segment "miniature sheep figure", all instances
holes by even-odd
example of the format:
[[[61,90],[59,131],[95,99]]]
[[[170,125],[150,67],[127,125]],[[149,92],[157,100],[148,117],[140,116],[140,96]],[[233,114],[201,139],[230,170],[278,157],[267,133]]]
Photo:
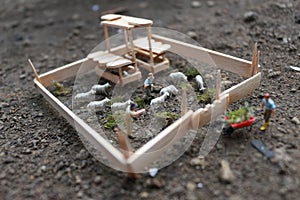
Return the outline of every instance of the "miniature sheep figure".
[[[171,95],[167,92],[166,91],[163,95],[158,97],[151,100],[150,105],[158,104],[164,102],[167,97],[167,96]]]
[[[93,85],[91,89],[92,90],[94,90],[96,94],[104,94],[105,96],[109,95],[107,93],[107,89],[112,86],[108,83],[107,83],[103,85]]]
[[[74,98],[74,100],[78,102],[82,101],[91,100],[93,97],[94,99],[95,92],[94,90],[90,90],[90,91],[83,93],[78,93]]]
[[[200,91],[205,89],[205,87],[203,85],[203,78],[199,75],[198,74],[195,78],[197,84],[200,90]]]
[[[90,102],[87,106],[87,109],[89,113],[95,113],[95,112],[100,110],[104,107],[106,103],[110,101],[110,99],[106,97],[103,100],[99,101],[94,101]]]
[[[178,95],[176,94],[178,94],[178,90],[174,85],[170,85],[166,87],[165,87],[160,90],[160,93],[161,95],[167,92],[170,94]]]
[[[182,82],[183,81],[187,81],[187,77],[181,72],[174,72],[173,74],[172,72],[169,76],[172,80],[174,83],[178,84]]]
[[[130,99],[125,102],[118,102],[114,103],[111,105],[111,109],[115,111],[118,110],[125,110],[127,107],[128,105],[129,107],[130,103],[133,103]]]

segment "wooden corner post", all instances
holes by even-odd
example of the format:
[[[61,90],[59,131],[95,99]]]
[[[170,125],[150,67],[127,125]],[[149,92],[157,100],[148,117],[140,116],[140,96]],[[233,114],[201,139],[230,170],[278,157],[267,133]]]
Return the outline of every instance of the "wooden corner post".
[[[252,76],[256,74],[258,71],[259,55],[259,53],[257,49],[257,41],[254,46],[252,60],[251,68],[252,70],[251,74],[252,72]]]
[[[29,58],[28,61],[28,62],[32,70],[37,81],[41,83],[41,81],[39,77],[33,64]]]

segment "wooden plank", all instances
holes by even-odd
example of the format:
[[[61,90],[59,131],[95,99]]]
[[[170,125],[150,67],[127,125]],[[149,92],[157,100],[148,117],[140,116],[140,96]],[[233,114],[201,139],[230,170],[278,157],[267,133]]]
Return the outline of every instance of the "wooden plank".
[[[109,26],[117,28],[121,28],[124,29],[122,28],[129,29],[134,28],[134,25],[131,25],[126,22],[127,21],[121,20],[116,20],[112,21],[102,21],[101,24],[105,26]]]
[[[101,69],[98,67],[96,67],[95,70],[96,73],[100,76],[115,83],[118,83],[120,81],[120,77],[109,72],[104,71],[106,70]]]
[[[229,94],[229,104],[231,104],[244,97],[248,95],[253,93],[255,89],[259,87],[261,79],[261,72],[258,73],[252,77],[230,88],[222,92],[220,96],[224,96],[225,94]]]
[[[216,66],[217,68],[232,72],[240,75],[244,77],[248,78],[252,76],[251,65],[251,61],[249,61],[242,59],[211,50],[201,47],[195,45],[189,44],[168,38],[152,34],[152,38],[163,43],[165,43],[171,45],[170,51],[187,58],[191,58]]]
[[[28,59],[28,62],[34,74],[35,79],[40,82],[41,82],[39,75],[38,75],[34,66],[30,59]]]
[[[93,70],[96,65],[96,63],[91,60],[90,60],[86,58],[80,60],[55,69],[40,75],[39,77],[41,81],[42,84],[46,87],[50,86],[51,85],[53,80],[55,80],[59,82],[65,80],[65,79],[73,77],[77,75],[77,73],[80,74]]]
[[[40,83],[35,79],[34,78],[34,83],[38,90],[51,105],[70,123],[76,130],[96,148],[103,153],[103,155],[107,157],[112,164],[116,167],[121,170],[126,170],[127,168],[127,164],[121,152],[119,151],[107,141],[98,133],[88,125],[76,115],[68,108],[54,96]]]
[[[108,14],[101,16],[101,20],[113,21],[114,20],[120,19],[122,16],[117,14]]]
[[[193,112],[194,111],[188,111],[185,115],[176,121],[171,125],[164,130],[143,146],[131,155],[128,160],[128,163],[132,166],[133,172],[139,172],[143,171],[146,166],[153,162],[158,158],[160,157],[162,153],[166,151],[169,148],[183,136],[188,133],[188,130],[192,128],[191,125],[191,119]]]
[[[125,58],[119,58],[117,59],[109,62],[105,65],[109,68],[117,68],[125,66],[132,64],[133,63],[129,60]]]

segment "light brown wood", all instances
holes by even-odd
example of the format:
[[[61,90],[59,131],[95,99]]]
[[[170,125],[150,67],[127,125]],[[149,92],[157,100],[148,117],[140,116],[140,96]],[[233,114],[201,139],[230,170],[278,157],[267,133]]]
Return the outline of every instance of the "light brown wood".
[[[108,31],[108,27],[105,25],[103,25],[104,32],[105,36],[106,47],[107,47],[108,52],[111,52],[110,41]]]
[[[251,68],[252,68],[252,76],[256,74],[257,73],[258,65],[258,58],[257,45],[257,41],[254,46],[253,53]]]
[[[65,80],[65,79],[73,77],[80,74],[86,73],[89,71],[91,71],[95,69],[96,63],[86,58],[80,60],[55,69],[40,75],[39,77],[42,84],[46,87],[50,86],[51,85],[53,80],[55,80],[59,82]]]
[[[101,16],[101,20],[106,20],[110,21],[119,19],[123,16],[116,14],[108,14]]]
[[[242,98],[247,96],[248,95],[253,93],[255,89],[256,89],[259,87],[261,79],[261,72],[259,72],[252,77],[222,92],[220,96],[222,96],[226,94],[229,94],[229,104],[231,104]]]
[[[148,41],[148,45],[150,56],[150,65],[153,66],[154,66],[153,54],[152,50],[151,39],[151,34],[152,36],[151,31],[151,27],[149,26],[147,27]]]
[[[173,123],[143,146],[131,155],[129,159],[128,158],[128,163],[131,164],[132,168],[133,168],[134,172],[139,172],[144,170],[146,166],[154,161],[161,156],[162,153],[166,151],[169,148],[184,135],[188,133],[188,130],[192,128],[191,123],[191,117],[193,113],[193,111],[188,111],[184,116]]]
[[[217,72],[217,76],[216,91],[216,99],[219,100],[220,99],[221,87],[221,71],[219,68]]]
[[[128,33],[129,33],[130,47],[131,51],[132,61],[134,63],[135,69],[136,71],[137,69],[136,54],[134,50],[133,38],[132,31],[133,30],[129,30]]]
[[[181,116],[184,116],[186,114],[187,110],[187,91],[184,87],[182,90],[181,108]]]
[[[91,143],[94,147],[102,152],[110,161],[114,166],[120,170],[125,171],[127,170],[127,165],[126,161],[120,151],[118,150],[114,147],[98,133],[88,125],[61,102],[54,96],[39,82],[35,79],[34,82],[39,91],[48,102],[67,120],[79,133],[80,134]]]
[[[243,59],[238,58],[228,55],[211,50],[201,47],[175,40],[161,36],[156,35],[152,33],[152,38],[163,43],[171,45],[170,51],[187,58],[192,58],[205,63],[210,64],[217,67],[217,68],[232,72],[240,75],[247,78],[252,77],[251,62]]]
[[[128,36],[127,29],[123,29],[123,32],[124,40],[127,52],[129,52],[130,51],[128,41]]]
[[[30,59],[28,59],[28,62],[34,74],[35,79],[40,82],[41,82],[39,75],[38,75],[34,66]]]

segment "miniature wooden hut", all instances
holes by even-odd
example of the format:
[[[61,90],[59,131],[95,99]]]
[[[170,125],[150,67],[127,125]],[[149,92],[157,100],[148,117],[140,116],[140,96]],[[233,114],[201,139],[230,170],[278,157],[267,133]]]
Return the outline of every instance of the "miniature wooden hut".
[[[103,77],[113,82],[123,85],[141,78],[141,74],[138,68],[139,65],[154,73],[161,71],[169,67],[169,60],[165,57],[166,52],[170,47],[170,45],[159,42],[152,39],[151,30],[151,26],[153,23],[151,20],[114,14],[108,14],[101,17],[103,27],[104,29],[107,51],[100,51],[89,54],[88,58],[98,63],[96,68],[96,72]],[[108,26],[122,29],[124,36],[124,42],[126,51],[118,54],[112,51],[109,38],[108,31]],[[147,37],[135,39],[133,39],[132,29],[140,27],[145,27],[147,31]]]

